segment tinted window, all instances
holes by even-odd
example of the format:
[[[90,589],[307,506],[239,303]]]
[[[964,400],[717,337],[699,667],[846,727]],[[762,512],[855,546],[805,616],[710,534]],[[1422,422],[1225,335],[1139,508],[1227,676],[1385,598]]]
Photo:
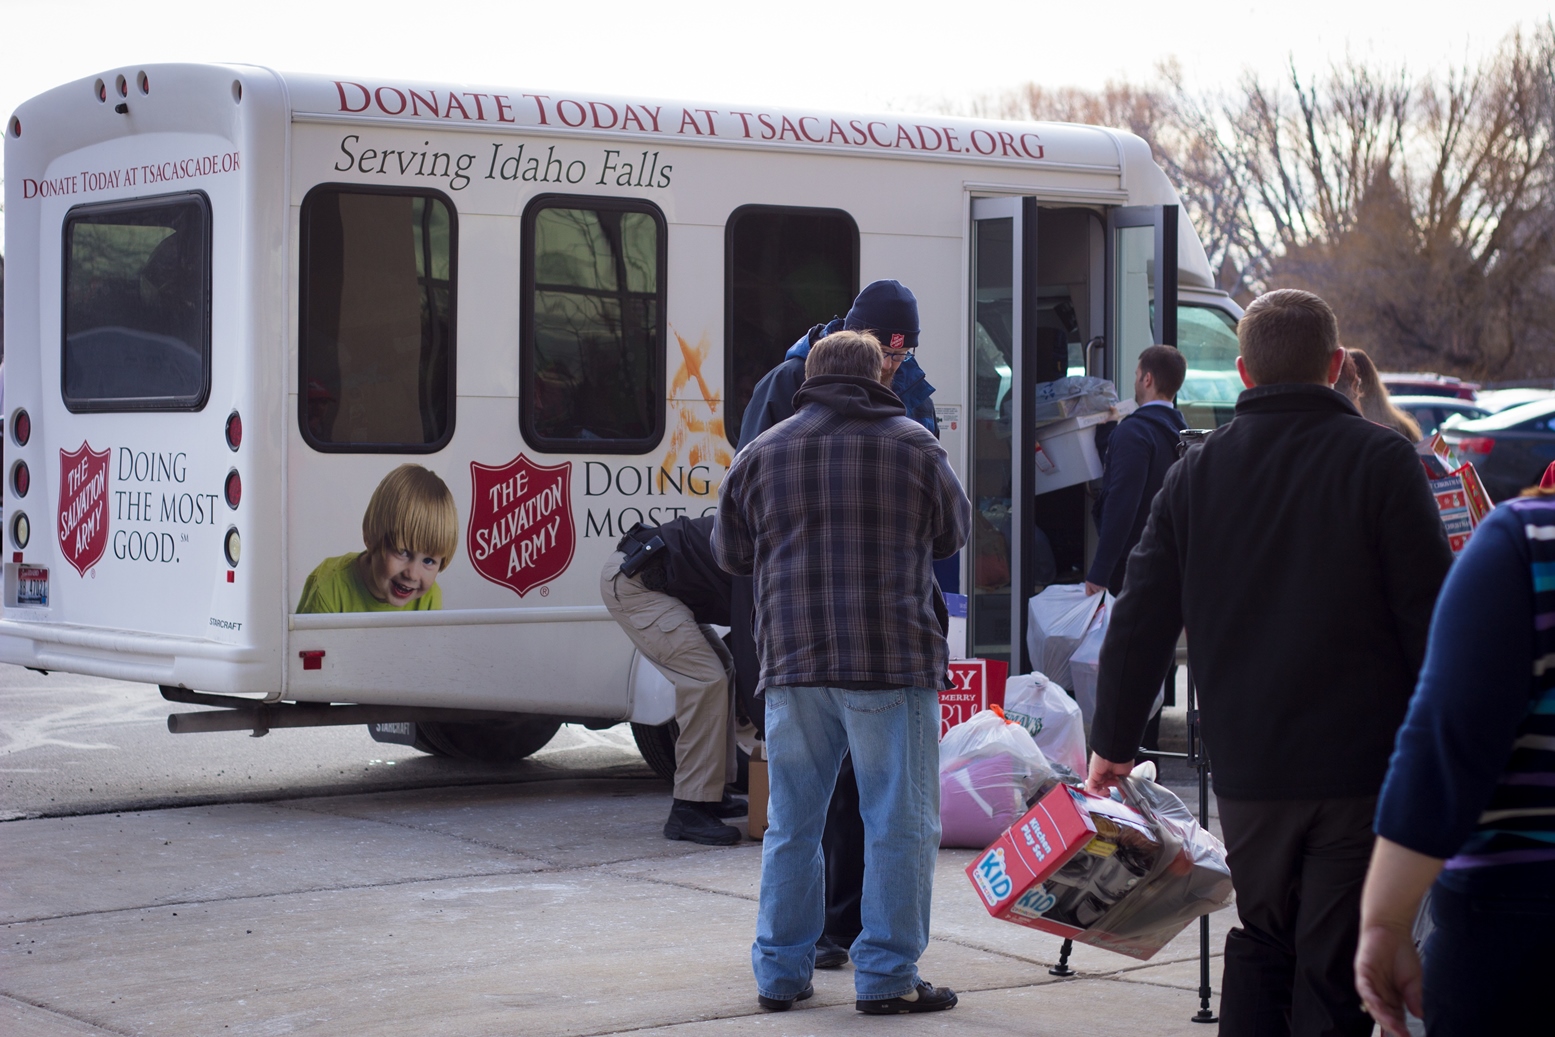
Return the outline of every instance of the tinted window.
[[[209,203],[203,194],[191,193],[134,202],[76,208],[66,218],[64,232],[64,300],[61,386],[66,406],[71,410],[198,409],[204,405],[209,386],[211,233]]]
[[[368,191],[360,188],[319,187],[306,196],[301,213],[301,308],[299,416],[304,438],[318,450],[428,452],[440,448],[452,436],[454,416],[454,343],[456,224],[451,204],[436,192]]]
[[[724,427],[731,443],[737,440],[744,410],[759,379],[781,362],[786,351],[808,327],[846,313],[858,291],[858,231],[852,218],[842,211],[748,206],[735,211],[726,228],[726,388],[729,406]]]
[[[526,298],[521,355],[523,436],[538,450],[578,452],[642,452],[656,445],[662,435],[664,406],[665,266],[666,247],[664,221],[656,206],[644,202],[545,195],[531,203],[524,215],[523,291]]]
[[[1178,395],[1178,404],[1193,427],[1215,427],[1231,419],[1237,399],[1245,387],[1236,368],[1239,347],[1235,329],[1235,320],[1230,313],[1215,307],[1180,305],[1178,309],[1178,347],[1188,363],[1184,383]],[[1120,376],[1120,388],[1125,396],[1132,372]]]

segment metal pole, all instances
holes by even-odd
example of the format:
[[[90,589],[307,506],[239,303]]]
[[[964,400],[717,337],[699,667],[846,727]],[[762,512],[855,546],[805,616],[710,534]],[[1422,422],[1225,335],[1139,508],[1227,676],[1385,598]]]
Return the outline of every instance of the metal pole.
[[[1199,822],[1207,831],[1209,826],[1209,759],[1202,742],[1199,713],[1197,709],[1192,668],[1189,664],[1186,668],[1186,697],[1190,762],[1197,766],[1199,787]],[[1200,984],[1199,988],[1200,1008],[1190,1021],[1197,1023],[1216,1023],[1219,1019],[1210,1007],[1212,993],[1210,982],[1210,932],[1209,915],[1200,916]]]
[[[1062,978],[1067,978],[1075,975],[1074,971],[1069,967],[1068,962],[1072,948],[1073,940],[1066,938],[1062,943],[1058,964],[1048,970],[1051,975]]]

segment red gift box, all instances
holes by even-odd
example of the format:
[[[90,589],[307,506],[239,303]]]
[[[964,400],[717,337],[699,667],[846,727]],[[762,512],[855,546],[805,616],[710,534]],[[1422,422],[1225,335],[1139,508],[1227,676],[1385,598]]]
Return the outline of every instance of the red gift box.
[[[998,660],[968,659],[951,661],[949,665],[949,675],[955,687],[940,691],[941,725],[941,739],[951,727],[964,722],[976,713],[993,705],[1002,706],[1008,663]]]

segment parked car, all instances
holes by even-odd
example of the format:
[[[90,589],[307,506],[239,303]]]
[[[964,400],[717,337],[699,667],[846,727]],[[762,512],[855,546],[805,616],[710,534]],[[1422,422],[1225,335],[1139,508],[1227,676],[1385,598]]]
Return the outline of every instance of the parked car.
[[[1465,382],[1456,377],[1429,373],[1382,373],[1378,376],[1391,394],[1438,396],[1474,400],[1479,383]]]
[[[1523,488],[1537,484],[1546,468],[1555,458],[1555,398],[1518,406],[1480,418],[1470,419],[1455,417],[1447,419],[1440,431],[1461,460],[1472,462],[1479,473],[1490,496],[1497,502],[1516,496]]]
[[[1459,415],[1469,418],[1478,418],[1490,415],[1494,411],[1478,403],[1456,398],[1436,395],[1391,395],[1392,403],[1412,416],[1420,426],[1422,434],[1427,436],[1436,431],[1448,417]]]
[[[1508,409],[1512,407],[1555,398],[1555,390],[1544,388],[1515,387],[1500,389],[1481,389],[1477,393],[1473,402],[1492,413]]]

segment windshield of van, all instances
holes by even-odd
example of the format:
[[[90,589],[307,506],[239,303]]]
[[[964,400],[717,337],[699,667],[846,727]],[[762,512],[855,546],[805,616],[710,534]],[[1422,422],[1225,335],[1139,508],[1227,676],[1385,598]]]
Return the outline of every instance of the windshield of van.
[[[67,217],[64,230],[65,265],[62,392],[71,410],[158,409],[199,409],[208,387],[210,234],[208,204],[201,194],[184,194],[145,201],[76,208]]]
[[[1178,396],[1178,405],[1193,428],[1212,428],[1231,420],[1238,395],[1245,389],[1235,366],[1239,348],[1235,330],[1235,320],[1229,312],[1215,307],[1185,304],[1178,307],[1178,347],[1187,360],[1186,378]]]

